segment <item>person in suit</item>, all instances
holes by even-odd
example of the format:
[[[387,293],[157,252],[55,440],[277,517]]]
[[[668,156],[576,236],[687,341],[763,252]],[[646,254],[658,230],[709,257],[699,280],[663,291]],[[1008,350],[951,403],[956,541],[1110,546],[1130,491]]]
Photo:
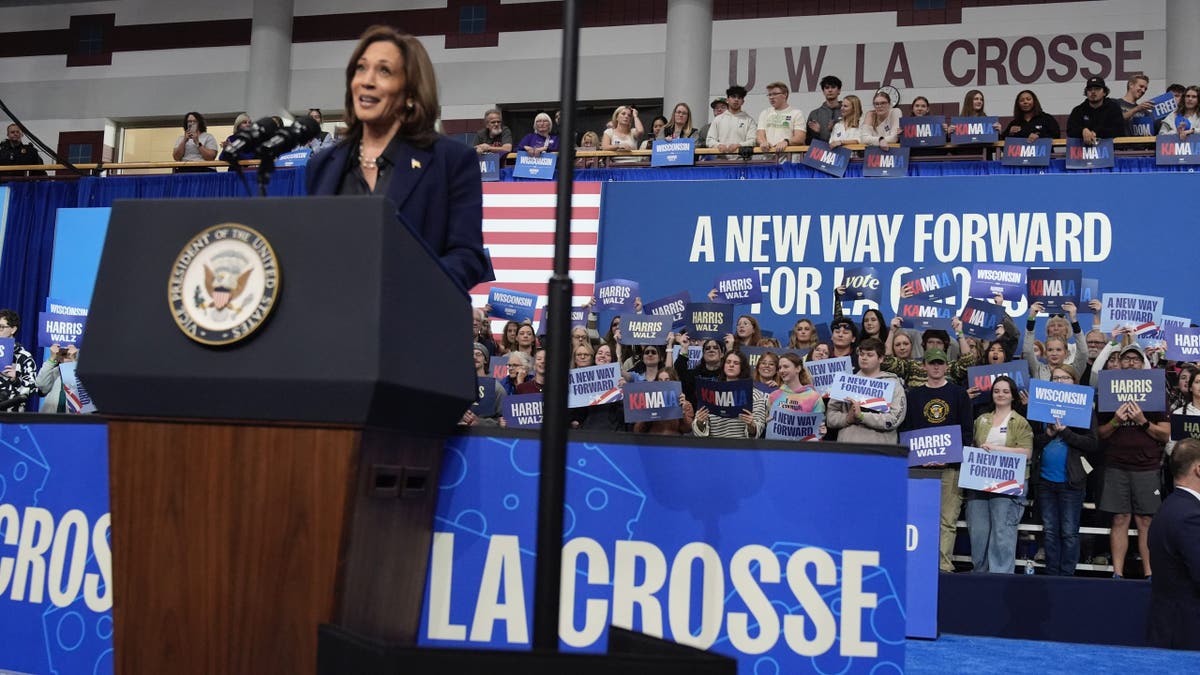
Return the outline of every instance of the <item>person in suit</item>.
[[[386,26],[372,26],[365,31],[351,57],[346,70],[345,106],[349,128],[344,140],[334,148],[315,155],[307,166],[307,186],[309,195],[384,195],[394,203],[398,220],[411,228],[430,248],[454,280],[465,290],[494,277],[482,244],[482,191],[476,154],[469,148],[437,133],[434,126],[439,109],[435,72],[426,50],[416,38]]]
[[[1200,650],[1200,440],[1189,438],[1176,443],[1169,459],[1176,489],[1165,498],[1152,523],[1149,532],[1149,549],[1155,572],[1151,579],[1151,599],[1147,629],[1147,640],[1151,646],[1176,649]]]

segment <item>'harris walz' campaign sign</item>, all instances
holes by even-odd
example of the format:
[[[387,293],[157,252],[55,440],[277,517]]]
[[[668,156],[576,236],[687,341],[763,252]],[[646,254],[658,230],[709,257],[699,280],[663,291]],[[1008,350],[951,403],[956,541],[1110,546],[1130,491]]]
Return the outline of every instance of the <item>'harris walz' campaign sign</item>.
[[[640,314],[627,315],[621,316],[621,345],[665,345],[672,326],[671,317]]]
[[[943,128],[944,116],[923,116],[921,117],[901,117],[900,122],[901,132],[899,138],[900,145],[908,147],[931,147],[944,146],[946,142],[946,136]]]
[[[1195,134],[1189,135],[1187,139],[1182,139],[1176,134],[1156,136],[1156,165],[1193,165],[1200,164],[1200,139]]]
[[[695,162],[695,140],[686,138],[675,139],[657,140],[652,143],[651,167],[677,166],[692,166]]]
[[[1174,414],[1170,416],[1171,426],[1171,439],[1176,441],[1188,438],[1200,439],[1200,416]]]
[[[1030,268],[1027,272],[1028,288],[1027,293],[1029,303],[1041,302],[1046,312],[1059,312],[1066,301],[1078,305],[1083,272],[1077,268],[1060,268],[1056,269],[1038,268]]]
[[[909,466],[958,463],[962,461],[962,428],[957,425],[947,425],[902,432],[898,435],[900,444],[909,448]]]
[[[80,346],[86,321],[86,315],[68,314],[48,312],[40,312],[39,317],[39,325],[38,346],[49,347],[55,344],[62,346],[73,345]]]
[[[846,268],[841,280],[841,286],[845,287],[845,299],[852,300],[866,300],[876,302],[882,302],[882,283],[876,268],[870,266]]]
[[[1135,403],[1145,412],[1161,412],[1166,410],[1166,396],[1165,373],[1162,369],[1133,369],[1103,370],[1099,372],[1097,388],[1097,410],[1101,412],[1114,412],[1124,403],[1130,402]]]
[[[619,385],[620,371],[618,364],[606,364],[602,365],[573,369],[568,372],[568,407],[575,408],[607,404],[621,399],[621,389]]]
[[[721,381],[697,379],[695,384],[698,401],[694,403],[697,408],[704,407],[709,410],[710,415],[727,418],[737,418],[744,412],[752,411],[753,403],[753,382],[748,379],[741,380]]]
[[[977,298],[992,298],[999,293],[1007,301],[1019,301],[1025,296],[1027,289],[1026,268],[1017,266],[991,263],[976,263],[973,268],[970,289],[970,296]]]
[[[625,384],[623,397],[625,422],[653,421],[679,419],[683,416],[681,401],[681,384],[675,380],[666,382],[634,382]]]
[[[733,306],[722,303],[690,303],[687,308],[688,330],[690,339],[712,339],[723,340],[725,335],[732,332]]]
[[[1181,361],[1192,362],[1200,360],[1200,328],[1185,328],[1168,326],[1163,329],[1166,346],[1165,358]]]
[[[981,117],[951,117],[951,142],[957,145],[987,143],[995,143],[998,139],[998,131],[996,126],[1000,118],[989,116]]]
[[[850,356],[810,361],[805,364],[813,381],[813,387],[822,394],[828,394],[835,383],[836,377],[842,373],[850,373],[852,364]]]
[[[824,173],[842,178],[848,166],[852,152],[847,147],[830,148],[828,144],[822,141],[814,139],[811,143],[809,149],[802,157],[801,163]]]
[[[687,327],[688,321],[686,314],[687,307],[690,302],[690,295],[686,290],[678,293],[658,299],[643,305],[644,312],[651,315],[666,316],[672,320],[672,330],[677,331]]]
[[[972,446],[965,446],[963,450],[963,457],[958,486],[962,488],[1012,496],[1019,496],[1025,493],[1025,478],[1027,459],[1024,454],[1001,451],[988,451]]]
[[[502,415],[509,428],[538,428],[542,425],[543,415],[543,395],[539,393],[531,394],[509,395],[504,398],[502,406]]]
[[[885,150],[875,146],[869,146],[864,150],[863,161],[863,176],[868,177],[898,177],[907,175],[909,164],[910,150],[906,147],[891,147]]]
[[[501,288],[493,287],[489,293],[488,303],[492,308],[492,316],[519,322],[528,321],[532,322],[535,315],[537,295]]]
[[[557,160],[557,155],[553,153],[546,153],[535,157],[523,152],[519,152],[515,163],[513,177],[520,178],[542,180],[554,180]]]
[[[928,300],[911,298],[905,298],[900,301],[898,314],[901,318],[904,327],[922,331],[930,329],[952,330],[951,320],[956,314],[955,307]]]
[[[1104,293],[1101,298],[1100,329],[1107,334],[1118,328],[1130,328],[1136,336],[1157,331],[1162,319],[1164,298],[1157,296],[1117,293]]]
[[[970,336],[986,340],[994,339],[996,335],[996,330],[1001,324],[1005,315],[1005,309],[1001,306],[985,300],[973,298],[968,301],[961,314],[962,328],[963,332]]]
[[[597,284],[595,288],[598,306],[601,310],[630,312],[635,310],[636,299],[639,294],[639,286],[638,282],[625,279],[608,279]]]
[[[15,348],[15,339],[10,337],[8,338],[0,338],[0,369],[6,368],[13,363],[14,352]]]
[[[1096,146],[1085,145],[1081,139],[1068,138],[1066,148],[1067,152],[1065,166],[1069,170],[1078,170],[1102,168],[1112,168],[1115,162],[1114,157],[1114,147],[1112,139],[1098,139]]]
[[[1044,167],[1049,166],[1050,162],[1053,140],[1049,138],[1040,138],[1033,140],[1022,138],[1006,138],[1001,155],[1001,164],[1005,166],[1027,166]]]
[[[1027,419],[1051,423],[1060,422],[1066,426],[1086,429],[1091,427],[1092,407],[1094,392],[1092,387],[1084,385],[1077,385],[1034,379],[1030,383]]]
[[[889,379],[879,379],[842,373],[835,378],[834,384],[830,391],[830,400],[857,401],[862,409],[883,412],[888,412],[895,392],[895,380]]]
[[[928,266],[900,275],[901,292],[910,294],[910,298],[917,298],[933,300],[955,297],[959,294],[960,289],[954,273],[954,265],[949,263]]]
[[[760,303],[762,299],[760,273],[751,268],[742,270],[717,277],[714,281],[714,288],[716,292],[713,301],[741,305]]]
[[[967,367],[968,387],[976,387],[983,393],[990,392],[993,382],[1000,376],[1008,376],[1016,382],[1019,390],[1027,390],[1028,370],[1028,363],[1020,360],[1001,363]]]

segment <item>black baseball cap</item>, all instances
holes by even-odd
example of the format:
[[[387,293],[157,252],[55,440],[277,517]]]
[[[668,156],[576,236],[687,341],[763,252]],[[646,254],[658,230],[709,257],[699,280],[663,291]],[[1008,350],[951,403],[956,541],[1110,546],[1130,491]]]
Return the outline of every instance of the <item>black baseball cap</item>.
[[[1099,77],[1092,77],[1087,80],[1085,87],[1085,91],[1093,89],[1103,89],[1106,94],[1109,93],[1109,89],[1106,84],[1103,78]]]

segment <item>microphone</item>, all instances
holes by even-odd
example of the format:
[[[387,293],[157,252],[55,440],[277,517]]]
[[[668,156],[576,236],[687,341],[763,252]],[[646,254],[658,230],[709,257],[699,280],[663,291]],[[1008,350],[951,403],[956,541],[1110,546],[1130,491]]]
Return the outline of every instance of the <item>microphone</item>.
[[[248,128],[238,130],[228,144],[227,151],[230,156],[230,161],[237,161],[237,157],[240,151],[247,149],[253,150],[265,140],[275,134],[278,129],[276,122],[270,117],[265,117],[255,122]]]
[[[320,124],[308,116],[303,116],[296,119],[290,127],[280,128],[259,146],[258,151],[259,157],[264,160],[273,158],[311,140],[321,133]]]

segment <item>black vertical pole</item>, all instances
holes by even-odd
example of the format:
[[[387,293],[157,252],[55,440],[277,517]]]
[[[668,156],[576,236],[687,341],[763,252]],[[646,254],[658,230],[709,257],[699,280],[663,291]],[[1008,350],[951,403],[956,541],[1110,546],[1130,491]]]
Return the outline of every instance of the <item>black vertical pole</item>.
[[[553,275],[548,284],[549,325],[546,334],[547,343],[544,391],[544,412],[541,443],[534,607],[533,646],[535,650],[557,651],[561,572],[561,557],[565,487],[567,431],[567,374],[570,361],[569,336],[573,283],[569,275],[570,222],[574,156],[574,135],[579,27],[577,0],[566,0],[562,3],[563,13],[560,119],[555,244]]]

